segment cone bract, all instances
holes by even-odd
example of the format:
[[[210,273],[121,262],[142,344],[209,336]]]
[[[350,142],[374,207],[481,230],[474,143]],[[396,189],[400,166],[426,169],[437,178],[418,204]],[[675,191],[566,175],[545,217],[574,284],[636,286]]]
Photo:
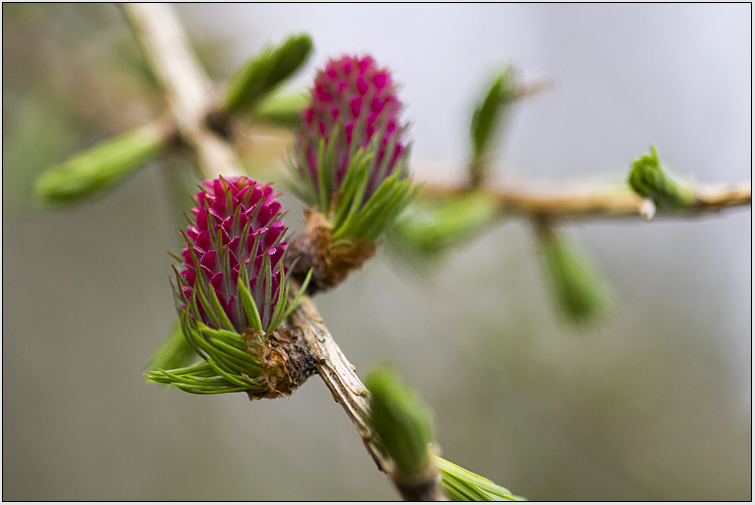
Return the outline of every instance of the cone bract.
[[[281,322],[275,320],[274,315],[279,310],[281,283],[281,260],[288,244],[283,241],[286,228],[280,219],[281,206],[270,186],[262,185],[246,177],[205,181],[201,191],[193,197],[198,205],[192,210],[188,229],[184,235],[186,242],[182,255],[184,269],[178,278],[181,309],[189,308],[192,317],[212,328],[231,330],[241,333],[248,327],[271,332]],[[245,297],[242,290],[248,291],[253,301],[253,307],[245,308]],[[248,312],[252,308],[256,309],[258,318]]]
[[[408,163],[409,150],[405,138],[406,125],[402,124],[399,115],[402,105],[395,94],[395,85],[389,72],[379,67],[371,57],[345,56],[336,60],[331,60],[317,73],[311,93],[311,105],[303,111],[301,126],[296,135],[291,170],[293,188],[303,201],[323,213],[331,222],[334,235],[339,238],[350,237],[376,241],[380,234],[392,221],[411,196]]]
[[[315,370],[309,359],[306,345],[298,335],[286,329],[278,329],[286,314],[288,286],[282,261],[287,245],[284,239],[286,228],[280,219],[281,206],[271,188],[246,177],[224,178],[204,182],[194,199],[197,204],[188,217],[190,222],[187,231],[182,234],[186,242],[182,255],[174,257],[184,266],[182,272],[177,269],[174,290],[183,336],[204,363],[169,371],[160,369],[147,373],[150,381],[172,384],[188,392],[206,394],[246,391],[251,398],[274,397],[291,394]]]

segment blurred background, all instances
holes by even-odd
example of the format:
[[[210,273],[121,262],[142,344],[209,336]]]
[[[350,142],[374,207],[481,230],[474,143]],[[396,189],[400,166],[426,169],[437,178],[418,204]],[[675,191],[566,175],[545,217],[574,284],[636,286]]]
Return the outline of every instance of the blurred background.
[[[288,400],[249,402],[244,395],[195,396],[145,383],[142,373],[149,356],[169,330],[176,316],[169,284],[170,252],[181,249],[178,229],[193,184],[186,159],[177,154],[151,164],[100,200],[55,212],[33,205],[32,182],[48,165],[161,114],[164,106],[121,12],[112,5],[3,4],[3,319],[3,500],[397,500],[389,480],[378,472],[344,413],[316,376]],[[751,500],[751,212],[749,207],[690,221],[598,221],[566,227],[603,272],[617,298],[611,316],[582,328],[565,323],[555,308],[538,243],[529,222],[515,218],[455,253],[422,276],[383,252],[340,288],[316,298],[324,320],[361,376],[378,362],[390,362],[432,408],[439,445],[448,459],[533,500]],[[370,53],[394,73],[411,127],[418,180],[459,179],[469,154],[468,125],[472,108],[493,71],[512,63],[527,77],[547,76],[553,88],[517,104],[495,163],[501,175],[552,181],[622,181],[632,161],[655,143],[663,160],[677,172],[705,182],[733,182],[751,179],[751,8],[750,4],[616,5],[175,5],[209,73],[221,83],[250,55],[298,30],[311,33],[317,50],[293,86],[303,90],[329,56]],[[289,197],[288,225],[301,228],[299,206]],[[256,151],[285,146],[278,133]]]

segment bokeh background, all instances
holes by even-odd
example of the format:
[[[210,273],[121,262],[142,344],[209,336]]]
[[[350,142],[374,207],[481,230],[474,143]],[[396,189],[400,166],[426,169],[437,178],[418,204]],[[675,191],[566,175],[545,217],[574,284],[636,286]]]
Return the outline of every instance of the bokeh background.
[[[314,377],[288,400],[249,402],[241,395],[199,397],[145,383],[142,373],[147,358],[168,331],[175,316],[169,282],[171,252],[181,247],[177,233],[189,165],[179,154],[149,165],[101,200],[60,211],[39,210],[32,202],[32,180],[52,162],[158,115],[164,109],[120,10],[110,5],[3,4],[3,169],[2,184],[3,500],[390,500],[399,497],[365,452],[353,427],[320,380]],[[361,375],[378,362],[391,362],[433,410],[438,441],[445,457],[533,500],[751,500],[751,212],[749,207],[691,221],[599,221],[567,227],[605,275],[617,297],[612,316],[582,329],[567,325],[557,314],[533,231],[525,220],[511,220],[420,276],[384,252],[337,290],[318,297],[318,306],[336,339]],[[297,30],[311,33],[317,47],[311,62],[292,85],[304,89],[327,57],[368,52],[394,71],[412,128],[417,179],[457,179],[468,156],[467,128],[471,109],[492,72],[510,62],[530,77],[547,76],[554,87],[517,105],[495,163],[504,174],[553,181],[622,180],[630,163],[655,142],[662,157],[675,171],[709,183],[751,179],[751,8],[750,4],[578,5],[200,5],[176,5],[210,74],[221,83],[251,54]],[[299,209],[290,198],[289,226],[300,227]]]

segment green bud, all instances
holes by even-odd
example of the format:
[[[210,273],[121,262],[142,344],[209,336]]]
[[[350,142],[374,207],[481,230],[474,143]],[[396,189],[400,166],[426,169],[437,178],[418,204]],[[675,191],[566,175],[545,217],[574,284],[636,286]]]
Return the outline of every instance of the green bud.
[[[649,155],[644,155],[634,162],[628,178],[629,185],[640,197],[651,199],[658,208],[670,209],[691,206],[694,202],[694,194],[691,187],[680,184],[661,167],[655,146],[651,145]]]
[[[451,248],[465,243],[482,233],[495,219],[498,214],[498,205],[494,199],[483,193],[474,192],[447,199],[432,205],[414,205],[401,215],[396,224],[390,231],[388,237],[389,243],[406,259],[419,265],[428,265],[427,260],[436,259]]]
[[[516,99],[515,88],[515,77],[513,68],[509,67],[499,74],[473,112],[470,131],[473,149],[473,157],[471,166],[473,182],[480,179],[484,164],[491,151],[491,144],[498,135],[501,129],[508,110],[508,106]]]
[[[554,229],[541,229],[541,239],[545,258],[557,301],[564,315],[574,323],[584,322],[606,310],[611,303],[611,295],[600,274],[588,257],[573,243],[561,236]]]
[[[267,96],[261,100],[254,110],[254,119],[275,125],[293,129],[298,127],[301,119],[301,114],[303,110],[309,103],[309,96],[303,94],[276,94]]]
[[[164,124],[152,123],[112,138],[92,148],[77,154],[62,164],[53,167],[39,176],[35,184],[36,199],[43,205],[52,206],[62,206],[103,195],[123,179],[153,159],[170,140],[171,136]]]
[[[522,497],[514,495],[507,489],[487,479],[462,468],[442,458],[436,456],[434,459],[436,468],[440,474],[440,486],[448,497],[453,501],[527,501]]]
[[[181,368],[187,366],[198,358],[191,344],[186,339],[183,334],[179,319],[174,324],[169,334],[152,355],[147,366],[148,370]]]
[[[392,370],[386,367],[380,367],[371,371],[365,382],[372,395],[371,424],[391,457],[396,462],[398,475],[407,479],[425,472],[432,463],[430,459],[430,446],[432,439],[429,415],[426,409],[414,394],[397,376]]]
[[[227,84],[222,99],[221,108],[224,113],[233,113],[243,108],[249,109],[255,105],[265,96],[298,71],[307,60],[313,48],[313,42],[308,34],[298,34],[290,37],[279,46],[269,47],[260,54],[252,58],[236,72]]]

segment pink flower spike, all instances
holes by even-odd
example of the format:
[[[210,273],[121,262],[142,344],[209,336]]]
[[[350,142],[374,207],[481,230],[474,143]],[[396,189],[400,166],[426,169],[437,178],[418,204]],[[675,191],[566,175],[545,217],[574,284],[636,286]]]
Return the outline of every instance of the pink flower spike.
[[[179,310],[189,310],[194,291],[198,289],[210,289],[214,291],[227,318],[238,333],[243,333],[250,322],[245,311],[240,308],[237,282],[240,265],[244,265],[250,282],[247,288],[263,320],[262,331],[270,331],[271,318],[275,311],[278,298],[264,299],[264,291],[256,288],[256,282],[266,282],[259,268],[267,248],[282,237],[287,229],[280,219],[281,206],[271,187],[262,185],[246,177],[229,178],[204,181],[200,192],[193,196],[197,205],[189,215],[191,221],[185,236],[187,241],[181,254],[183,269],[180,274],[185,283],[178,288]],[[218,330],[218,322],[227,325],[216,312],[216,306],[206,305],[213,298],[206,291],[203,296],[197,296],[199,313],[189,314],[194,319]],[[280,278],[287,243],[281,240],[269,253],[272,269],[269,274],[274,278]],[[257,219],[249,226],[247,244],[240,244],[244,228],[253,214]],[[263,245],[252,251],[256,236]],[[212,237],[219,237],[220,244],[215,244]],[[195,265],[194,256],[200,264]]]
[[[301,116],[303,120],[295,133],[293,151],[289,165],[292,177],[291,187],[306,204],[323,216],[337,238],[349,236],[375,241],[414,195],[408,164],[407,129],[400,116],[402,105],[396,94],[396,86],[389,70],[378,66],[373,57],[345,55],[339,58],[329,60],[317,73],[310,91],[310,103]],[[384,203],[389,207],[380,212],[373,212]],[[377,194],[373,207],[365,205]],[[355,218],[364,208],[366,215]],[[389,150],[401,154],[396,157]]]

